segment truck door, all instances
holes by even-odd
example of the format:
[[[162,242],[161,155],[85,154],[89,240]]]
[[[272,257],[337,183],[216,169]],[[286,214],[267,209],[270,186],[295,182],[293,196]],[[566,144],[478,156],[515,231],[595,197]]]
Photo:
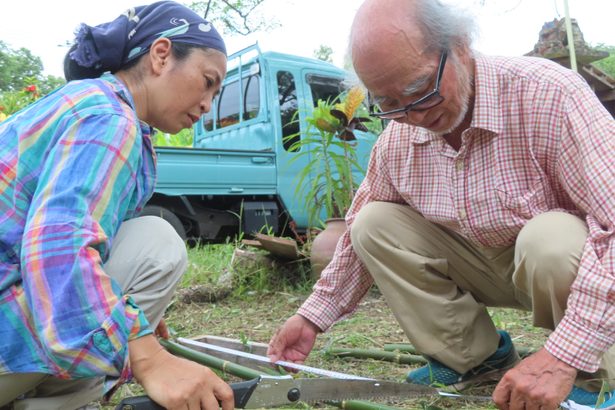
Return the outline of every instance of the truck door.
[[[276,123],[275,130],[280,134],[276,136],[276,151],[278,170],[277,174],[278,184],[278,194],[287,210],[299,227],[307,227],[307,212],[305,204],[295,193],[298,175],[308,161],[308,157],[298,161],[291,161],[297,154],[290,149],[293,144],[300,136],[300,131],[304,130],[306,125],[305,118],[305,111],[302,107],[299,98],[301,92],[297,72],[287,69],[274,69],[271,74],[274,78],[272,80],[274,97],[273,99],[272,122]]]
[[[278,164],[278,190],[280,196],[299,228],[304,228],[308,226],[308,213],[307,204],[308,198],[301,198],[297,193],[298,175],[311,159],[306,155],[295,159],[299,152],[294,150],[290,147],[300,138],[307,127],[306,117],[310,115],[318,99],[333,99],[340,93],[342,78],[329,74],[307,70],[273,69],[275,77],[273,83],[277,85],[277,99],[279,111],[271,113],[281,123],[276,129],[281,130],[282,134],[278,140],[280,145],[277,150]],[[303,184],[309,184],[310,180],[305,180]]]

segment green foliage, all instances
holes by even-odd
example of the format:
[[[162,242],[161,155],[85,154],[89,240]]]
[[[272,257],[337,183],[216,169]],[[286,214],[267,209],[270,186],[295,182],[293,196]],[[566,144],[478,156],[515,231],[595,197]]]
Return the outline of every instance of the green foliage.
[[[256,9],[266,0],[225,0],[217,1],[211,0],[191,2],[188,6],[208,20],[212,22],[225,33],[246,35],[258,31],[266,31],[279,26],[278,22],[269,16],[266,18],[261,15],[257,15]]]
[[[64,80],[58,77],[52,76],[45,76],[42,74],[43,66],[41,59],[33,54],[27,48],[12,49],[4,42],[0,40],[0,93],[13,92],[18,92],[33,84],[37,85],[39,93],[44,95],[63,84]]]
[[[332,58],[333,50],[332,48],[326,45],[321,44],[318,49],[314,50],[313,54],[315,58],[320,59],[320,60],[332,63],[333,62]]]
[[[306,118],[308,127],[298,140],[296,133],[285,138],[293,142],[290,148],[290,152],[297,152],[291,163],[306,158],[307,162],[298,175],[295,195],[308,200],[309,226],[323,225],[320,217],[324,211],[325,219],[344,216],[350,207],[358,182],[353,176],[353,169],[364,174],[364,169],[358,161],[355,149],[357,145],[353,132],[355,128],[364,131],[369,130],[363,123],[372,121],[368,118],[356,116],[364,98],[363,92],[356,87],[347,92],[343,93],[332,101],[319,100],[311,115]]]
[[[28,105],[32,103],[52,90],[51,86],[52,84],[41,83],[41,80],[36,77],[25,77],[23,80],[26,86],[19,90],[7,91],[0,91],[0,121],[3,121],[4,119]]]
[[[229,266],[235,248],[234,244],[210,244],[212,245],[199,246],[188,248],[188,253],[189,263],[187,271],[183,276],[180,283],[180,288],[186,288],[194,285],[213,284],[217,282],[220,276]]]
[[[29,79],[39,76],[43,68],[42,62],[40,58],[35,56],[26,48],[21,48],[17,50],[13,50],[4,42],[0,40],[0,91],[19,91],[28,85]]]
[[[611,76],[615,78],[615,45],[607,45],[601,43],[594,47],[599,50],[606,51],[609,53],[609,57],[599,60],[593,63],[592,64],[600,69],[604,71]]]
[[[158,131],[153,137],[153,144],[156,146],[183,147],[193,147],[193,129],[189,129],[182,129],[179,133],[175,134],[169,134]]]

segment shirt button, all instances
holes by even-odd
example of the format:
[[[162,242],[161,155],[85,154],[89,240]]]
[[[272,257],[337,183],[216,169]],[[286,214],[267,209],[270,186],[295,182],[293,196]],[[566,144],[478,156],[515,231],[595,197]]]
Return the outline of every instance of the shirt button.
[[[459,210],[458,214],[460,219],[464,220],[465,218],[466,220],[467,215],[465,211],[463,210]]]
[[[456,169],[459,171],[463,170],[464,166],[464,164],[462,160],[458,160],[456,163]]]

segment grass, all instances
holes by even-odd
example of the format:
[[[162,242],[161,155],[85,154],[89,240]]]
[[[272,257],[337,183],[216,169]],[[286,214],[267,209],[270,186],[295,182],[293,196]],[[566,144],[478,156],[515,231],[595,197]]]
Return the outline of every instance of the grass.
[[[177,297],[172,302],[165,316],[167,324],[178,337],[194,337],[207,334],[260,342],[268,342],[272,334],[291,315],[295,312],[309,294],[313,284],[309,279],[309,270],[304,263],[289,267],[284,264],[263,265],[257,262],[234,269],[233,290],[222,299],[201,303],[186,302]],[[315,347],[305,364],[310,366],[363,376],[396,381],[404,380],[411,366],[369,359],[338,358],[324,353],[327,347],[370,348],[383,348],[385,343],[407,343],[406,338],[378,290],[373,288],[364,299],[353,316],[334,325],[330,331],[319,336]],[[228,275],[235,246],[230,244],[212,245],[189,249],[189,268],[179,287],[179,293],[188,288],[219,286],[220,280]],[[545,340],[546,332],[532,327],[530,313],[498,308],[489,310],[497,327],[509,331],[517,345],[535,349],[540,347]],[[494,405],[485,402],[426,397],[387,405],[410,409],[495,409]],[[141,388],[134,383],[122,387],[109,404],[100,407],[106,410],[111,410],[123,397],[142,394]],[[478,395],[490,395],[494,385],[473,388],[463,393]],[[307,404],[295,408],[310,408]],[[330,408],[318,404],[317,408]]]

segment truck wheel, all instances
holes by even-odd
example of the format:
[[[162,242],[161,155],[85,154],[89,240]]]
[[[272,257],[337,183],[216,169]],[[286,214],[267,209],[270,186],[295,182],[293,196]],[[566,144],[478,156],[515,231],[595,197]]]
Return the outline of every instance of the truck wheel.
[[[161,218],[165,220],[173,227],[180,237],[185,243],[187,236],[186,231],[180,219],[171,211],[163,207],[154,205],[146,205],[140,215],[143,216],[156,216]]]

